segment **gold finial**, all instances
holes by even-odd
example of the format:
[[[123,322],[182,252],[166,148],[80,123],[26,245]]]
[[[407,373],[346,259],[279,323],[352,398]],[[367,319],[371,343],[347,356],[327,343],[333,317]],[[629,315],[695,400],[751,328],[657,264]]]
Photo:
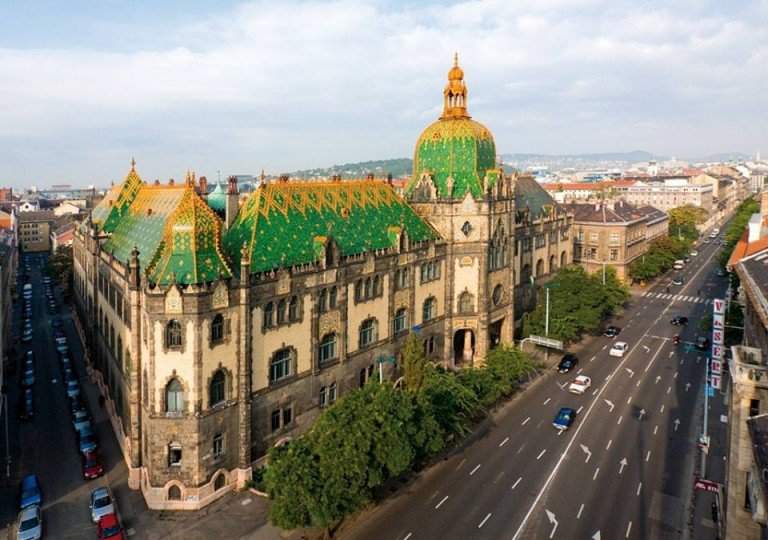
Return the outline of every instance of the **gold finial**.
[[[455,52],[454,55],[454,67],[458,67],[458,52]]]
[[[458,53],[454,53],[454,64],[448,73],[448,83],[444,90],[444,111],[441,118],[469,118],[467,110],[467,90],[464,81],[464,75],[463,71],[458,64]]]
[[[135,169],[136,161],[134,157],[132,157],[131,162],[131,172],[135,172]]]

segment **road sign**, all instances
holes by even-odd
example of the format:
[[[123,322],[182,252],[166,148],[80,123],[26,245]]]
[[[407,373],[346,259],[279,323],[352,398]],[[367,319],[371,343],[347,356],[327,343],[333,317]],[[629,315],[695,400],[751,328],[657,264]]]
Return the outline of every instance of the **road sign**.
[[[721,330],[713,330],[712,335],[713,336],[712,341],[715,344],[722,345],[723,343],[723,331]]]
[[[718,391],[721,387],[721,376],[719,375],[712,374],[711,379],[711,385],[714,389],[718,389]]]
[[[707,385],[707,394],[710,398],[715,396],[715,390],[711,385]]]
[[[712,358],[722,359],[723,355],[723,346],[721,345],[713,345],[712,348],[712,355],[711,353]]]
[[[527,339],[532,342],[538,345],[545,347],[559,350],[563,350],[563,342],[559,340],[548,338],[542,336],[530,335]]]
[[[725,312],[725,300],[723,299],[713,299],[713,313],[716,314],[724,314]]]
[[[711,370],[712,374],[720,375],[722,372],[722,363],[720,360],[712,358],[711,363]]]
[[[724,323],[725,322],[723,314],[719,314],[715,313],[713,316],[713,329],[722,330],[723,330],[725,326]]]
[[[704,479],[696,479],[694,483],[694,489],[700,490],[717,493],[719,492],[720,484],[716,482]]]

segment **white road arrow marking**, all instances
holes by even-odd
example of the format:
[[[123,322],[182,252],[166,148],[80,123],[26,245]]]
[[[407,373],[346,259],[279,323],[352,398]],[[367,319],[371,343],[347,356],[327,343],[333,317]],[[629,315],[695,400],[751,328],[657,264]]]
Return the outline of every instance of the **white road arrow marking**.
[[[623,458],[619,463],[620,467],[619,474],[621,475],[623,471],[624,467],[626,467],[628,463],[628,462],[626,458]]]
[[[582,450],[586,455],[585,463],[587,463],[591,457],[592,454],[588,447],[585,445],[581,444],[580,446]]]
[[[675,433],[677,431],[680,424],[680,420],[679,419],[675,419],[674,424],[674,429]]]
[[[552,530],[549,536],[549,538],[553,538],[555,533],[558,526],[558,522],[557,521],[554,513],[547,509],[545,509],[546,514],[549,521],[553,526]]]
[[[686,383],[685,390],[687,392],[688,392],[691,385],[691,383]]]
[[[655,384],[659,384],[657,383],[661,380],[661,376],[659,375],[657,375],[655,379]]]
[[[604,399],[605,403],[609,406],[610,410],[610,412],[612,412],[614,408],[614,404],[610,401],[606,399]]]
[[[632,378],[634,374],[634,371],[629,368],[625,368],[625,369],[629,374],[630,378]]]
[[[643,348],[646,353],[649,353],[650,351],[650,347],[643,345]]]
[[[646,413],[645,409],[641,409],[639,412],[639,420],[643,421],[642,420]]]
[[[601,540],[601,534],[599,530],[593,535],[592,540]]]

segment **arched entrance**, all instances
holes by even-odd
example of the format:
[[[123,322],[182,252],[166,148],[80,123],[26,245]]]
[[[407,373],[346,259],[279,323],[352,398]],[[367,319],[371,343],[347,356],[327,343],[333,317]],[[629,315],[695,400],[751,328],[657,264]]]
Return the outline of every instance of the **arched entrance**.
[[[473,361],[475,350],[475,337],[474,332],[470,329],[460,329],[455,332],[453,340],[454,362],[454,366],[471,365]]]

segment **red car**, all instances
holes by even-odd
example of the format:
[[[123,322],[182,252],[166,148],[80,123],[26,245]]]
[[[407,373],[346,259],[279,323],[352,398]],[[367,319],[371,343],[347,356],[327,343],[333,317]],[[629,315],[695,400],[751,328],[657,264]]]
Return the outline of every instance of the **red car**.
[[[84,479],[88,480],[100,477],[104,472],[103,467],[98,458],[97,452],[90,452],[82,456],[82,466]]]
[[[115,514],[113,513],[105,515],[101,518],[98,524],[98,540],[124,540],[125,538],[122,528]]]

